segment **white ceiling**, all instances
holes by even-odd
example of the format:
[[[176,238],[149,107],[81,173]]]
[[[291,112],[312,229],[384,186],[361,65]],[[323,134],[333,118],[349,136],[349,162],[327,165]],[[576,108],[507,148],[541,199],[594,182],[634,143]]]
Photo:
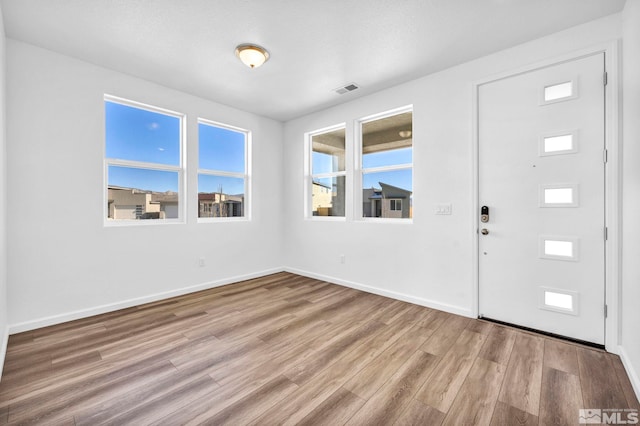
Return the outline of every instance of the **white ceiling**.
[[[237,108],[284,121],[413,79],[573,26],[620,11],[626,0],[0,0],[7,36]],[[270,51],[271,59],[261,68],[252,70],[240,63],[233,53],[236,45],[247,42],[260,44]],[[361,88],[342,96],[332,90],[349,82],[356,82]]]

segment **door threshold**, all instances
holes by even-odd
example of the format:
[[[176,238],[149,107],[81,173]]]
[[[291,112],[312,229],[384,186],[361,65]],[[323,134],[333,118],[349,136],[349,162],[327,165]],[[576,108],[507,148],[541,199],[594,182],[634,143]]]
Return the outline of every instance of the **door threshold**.
[[[561,340],[586,346],[606,351],[606,350],[604,345],[560,335],[553,333],[540,330],[519,325],[498,320],[486,317],[477,317],[479,319],[498,324],[542,335],[555,338]]]

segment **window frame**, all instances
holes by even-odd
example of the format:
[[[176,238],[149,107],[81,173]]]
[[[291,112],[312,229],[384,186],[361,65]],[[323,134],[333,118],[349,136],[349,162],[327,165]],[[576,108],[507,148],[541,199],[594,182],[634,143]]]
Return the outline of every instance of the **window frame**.
[[[357,187],[355,191],[354,203],[356,208],[355,219],[362,222],[383,223],[413,224],[413,216],[408,218],[399,218],[365,217],[363,211],[363,183],[364,175],[373,173],[406,170],[411,170],[412,186],[411,194],[415,194],[414,163],[415,156],[413,152],[415,136],[415,128],[413,124],[414,109],[413,104],[404,106],[363,117],[355,121],[354,126],[354,132],[356,136],[357,143],[355,144],[355,179]],[[412,162],[402,164],[381,166],[365,168],[363,165],[363,133],[362,128],[364,124],[409,112],[412,114]],[[409,202],[409,209],[411,209],[412,199]]]
[[[318,129],[305,133],[305,143],[304,147],[305,163],[305,180],[304,196],[305,204],[304,212],[305,214],[305,219],[319,221],[338,221],[342,222],[347,220],[349,200],[349,181],[348,177],[349,169],[349,147],[347,133],[347,123],[341,123]],[[321,173],[313,174],[313,138],[314,136],[332,132],[338,130],[345,130],[345,166],[343,171]],[[345,181],[344,201],[345,211],[343,216],[313,216],[313,184],[314,178],[323,179],[331,178],[344,177]]]
[[[103,208],[106,208],[106,213],[103,209],[103,226],[108,227],[131,226],[146,226],[159,225],[182,224],[186,223],[186,160],[186,114],[136,101],[104,93],[103,101]],[[172,165],[132,160],[127,160],[107,157],[107,143],[106,136],[107,126],[105,109],[107,102],[114,103],[129,107],[148,111],[154,113],[171,116],[179,119],[179,148],[180,152],[178,165]],[[178,218],[140,220],[142,219],[109,219],[109,166],[132,168],[147,170],[170,172],[178,174]]]
[[[251,156],[252,134],[250,130],[204,118],[200,117],[197,120],[198,135],[197,142],[197,150],[198,154],[197,158],[196,187],[196,215],[198,223],[235,222],[238,221],[251,221]],[[212,169],[203,169],[199,167],[200,151],[200,135],[199,130],[200,124],[216,127],[244,134],[244,173],[223,171]],[[244,197],[243,216],[213,217],[199,217],[200,208],[199,203],[197,198],[199,193],[198,183],[200,175],[228,177],[244,179]]]

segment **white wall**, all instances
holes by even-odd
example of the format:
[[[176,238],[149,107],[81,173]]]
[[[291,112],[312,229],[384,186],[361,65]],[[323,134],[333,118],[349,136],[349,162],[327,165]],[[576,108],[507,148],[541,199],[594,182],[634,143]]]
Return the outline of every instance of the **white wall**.
[[[8,206],[8,297],[11,331],[16,332],[187,291],[279,270],[282,264],[282,226],[281,213],[282,123],[208,101],[16,41],[7,39],[7,108]],[[187,113],[188,208],[189,214],[187,224],[123,227],[104,227],[103,182],[104,122],[103,97],[105,93],[181,112]],[[197,185],[197,117],[201,117],[253,130],[253,216],[251,221],[197,224]],[[205,257],[206,267],[198,267],[199,257]]]
[[[284,190],[290,196],[285,233],[285,262],[290,270],[340,283],[381,293],[466,315],[473,314],[474,273],[473,268],[474,252],[472,156],[472,86],[474,81],[615,39],[621,36],[621,16],[617,14],[540,39],[338,106],[285,123],[285,163]],[[414,104],[414,224],[315,221],[303,219],[304,133],[346,121],[348,125],[359,118],[409,104]],[[435,216],[434,211],[436,203],[453,203],[452,216]],[[346,264],[339,263],[339,254],[346,254]]]
[[[622,345],[621,356],[634,385],[636,394],[640,395],[640,266],[638,260],[640,256],[640,86],[640,0],[627,0],[623,15],[624,22],[623,45],[623,214],[623,224],[622,293]]]
[[[7,292],[7,267],[6,222],[7,203],[6,202],[7,183],[6,174],[6,149],[5,126],[5,86],[6,82],[5,73],[6,56],[5,51],[5,35],[2,14],[0,9],[0,377],[1,377],[8,338]]]

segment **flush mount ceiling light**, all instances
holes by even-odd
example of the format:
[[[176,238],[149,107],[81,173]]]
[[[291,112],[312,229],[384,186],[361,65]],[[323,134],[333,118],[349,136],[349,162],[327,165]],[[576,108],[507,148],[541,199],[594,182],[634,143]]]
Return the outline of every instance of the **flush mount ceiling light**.
[[[411,136],[412,135],[412,131],[408,130],[401,130],[403,131],[399,131],[399,136],[403,138],[407,138]]]
[[[253,44],[241,44],[236,47],[235,52],[236,55],[243,63],[251,68],[256,68],[260,66],[269,59],[269,53],[263,48],[257,45]]]

